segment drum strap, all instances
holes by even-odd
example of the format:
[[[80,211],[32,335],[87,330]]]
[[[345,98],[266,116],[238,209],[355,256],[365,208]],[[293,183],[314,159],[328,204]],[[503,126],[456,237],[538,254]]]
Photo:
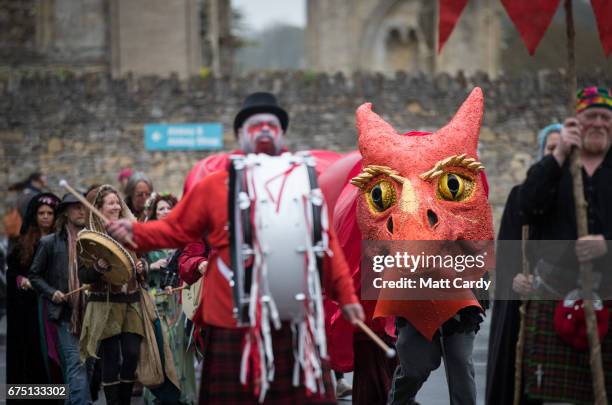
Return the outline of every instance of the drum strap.
[[[322,209],[323,203],[320,205],[312,204],[313,234],[313,243],[315,247],[320,244],[323,238],[322,221]],[[315,190],[319,189],[316,173],[315,167],[308,165],[307,168],[309,178],[310,188],[311,190]],[[319,273],[319,278],[322,279],[323,261],[323,255],[316,255],[316,262]]]
[[[244,322],[247,318],[240,298],[243,293],[248,294],[251,283],[252,275],[252,263],[246,264],[243,260],[243,244],[251,245],[252,239],[250,213],[249,206],[242,210],[239,200],[245,184],[245,172],[244,168],[237,169],[233,163],[229,167],[229,178],[228,213],[232,216],[229,222],[230,250],[231,266],[233,270],[233,295],[235,306],[239,312],[235,315],[239,323]],[[244,270],[244,277],[242,280],[240,275]]]

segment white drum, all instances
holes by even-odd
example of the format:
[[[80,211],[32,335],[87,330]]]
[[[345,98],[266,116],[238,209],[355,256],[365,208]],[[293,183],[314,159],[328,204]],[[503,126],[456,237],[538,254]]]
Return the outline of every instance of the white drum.
[[[258,299],[269,308],[271,320],[296,321],[304,318],[306,305],[311,305],[320,300],[320,286],[322,258],[327,246],[327,220],[324,209],[324,199],[317,184],[314,158],[307,154],[285,154],[276,157],[265,155],[231,156],[229,194],[230,238],[233,275],[232,284],[234,295],[234,315],[240,325],[247,325],[252,319],[254,302]]]

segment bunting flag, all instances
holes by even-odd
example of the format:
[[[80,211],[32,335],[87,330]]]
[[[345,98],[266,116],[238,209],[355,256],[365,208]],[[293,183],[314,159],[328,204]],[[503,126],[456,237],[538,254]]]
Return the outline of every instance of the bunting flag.
[[[512,21],[519,32],[530,54],[533,55],[536,49],[548,27],[559,5],[560,0],[501,0],[502,3]],[[609,0],[596,1],[602,5],[609,2]],[[604,20],[602,18],[602,25]]]
[[[606,57],[608,57],[612,51],[612,3],[608,0],[591,0],[591,3],[595,17],[597,22],[600,40]]]
[[[439,32],[438,48],[438,52],[440,52],[451,34],[458,20],[466,5],[468,0],[439,0],[439,24],[438,28]]]

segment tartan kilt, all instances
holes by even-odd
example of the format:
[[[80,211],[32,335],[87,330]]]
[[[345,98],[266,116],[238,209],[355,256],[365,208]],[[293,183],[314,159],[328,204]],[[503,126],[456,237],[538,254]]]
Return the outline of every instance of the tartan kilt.
[[[247,386],[243,386],[239,379],[243,340],[246,328],[221,328],[208,325],[204,329],[204,356],[199,399],[199,404],[257,404],[252,381],[248,381]],[[275,370],[275,377],[265,397],[264,404],[289,404],[293,405],[310,404],[336,404],[335,393],[328,361],[323,361],[323,379],[325,390],[323,396],[319,393],[307,396],[304,386],[292,387],[294,361],[292,332],[289,323],[283,323],[281,329],[277,331],[272,331],[272,340]]]
[[[528,399],[559,402],[568,402],[576,404],[593,404],[593,390],[589,358],[589,350],[582,352],[577,351],[562,341],[557,335],[554,329],[553,318],[557,301],[551,300],[534,300],[529,302],[526,315],[526,322],[523,367],[524,394]],[[606,388],[609,396],[612,391],[612,334],[608,333],[601,342],[602,358]],[[541,384],[538,388],[537,371],[539,364],[542,372]]]

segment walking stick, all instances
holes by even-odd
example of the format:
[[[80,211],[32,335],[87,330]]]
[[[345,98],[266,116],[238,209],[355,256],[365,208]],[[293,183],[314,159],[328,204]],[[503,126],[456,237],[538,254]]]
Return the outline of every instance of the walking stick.
[[[59,183],[59,185],[75,196],[79,201],[99,218],[105,225],[110,222],[100,211],[79,193],[70,186],[66,180],[62,179]],[[126,239],[128,244],[134,249],[137,249],[138,247],[129,235]]]
[[[607,398],[601,353],[601,347],[598,334],[596,316],[593,306],[592,295],[592,262],[581,262],[580,267],[580,276],[585,316],[590,352],[590,367],[591,371],[595,405],[607,405]],[[578,238],[588,234],[587,211],[587,204],[584,197],[582,174],[582,166],[579,151],[574,149],[570,156],[570,170],[573,180],[573,192],[575,204]],[[568,110],[572,116],[575,110],[575,103],[577,83],[575,66],[574,41],[575,35],[572,6],[572,0],[565,0],[568,59],[568,70],[567,74],[569,95]]]
[[[515,364],[515,378],[513,404],[516,405],[520,405],[522,384],[522,363],[524,350],[524,346],[526,323],[526,319],[525,321],[528,299],[526,296],[522,296],[519,310],[520,316],[520,325],[517,343],[516,345]],[[522,274],[528,277],[530,273],[529,264],[526,254],[526,243],[528,239],[529,231],[529,225],[522,225],[522,232],[521,246],[522,256]]]

